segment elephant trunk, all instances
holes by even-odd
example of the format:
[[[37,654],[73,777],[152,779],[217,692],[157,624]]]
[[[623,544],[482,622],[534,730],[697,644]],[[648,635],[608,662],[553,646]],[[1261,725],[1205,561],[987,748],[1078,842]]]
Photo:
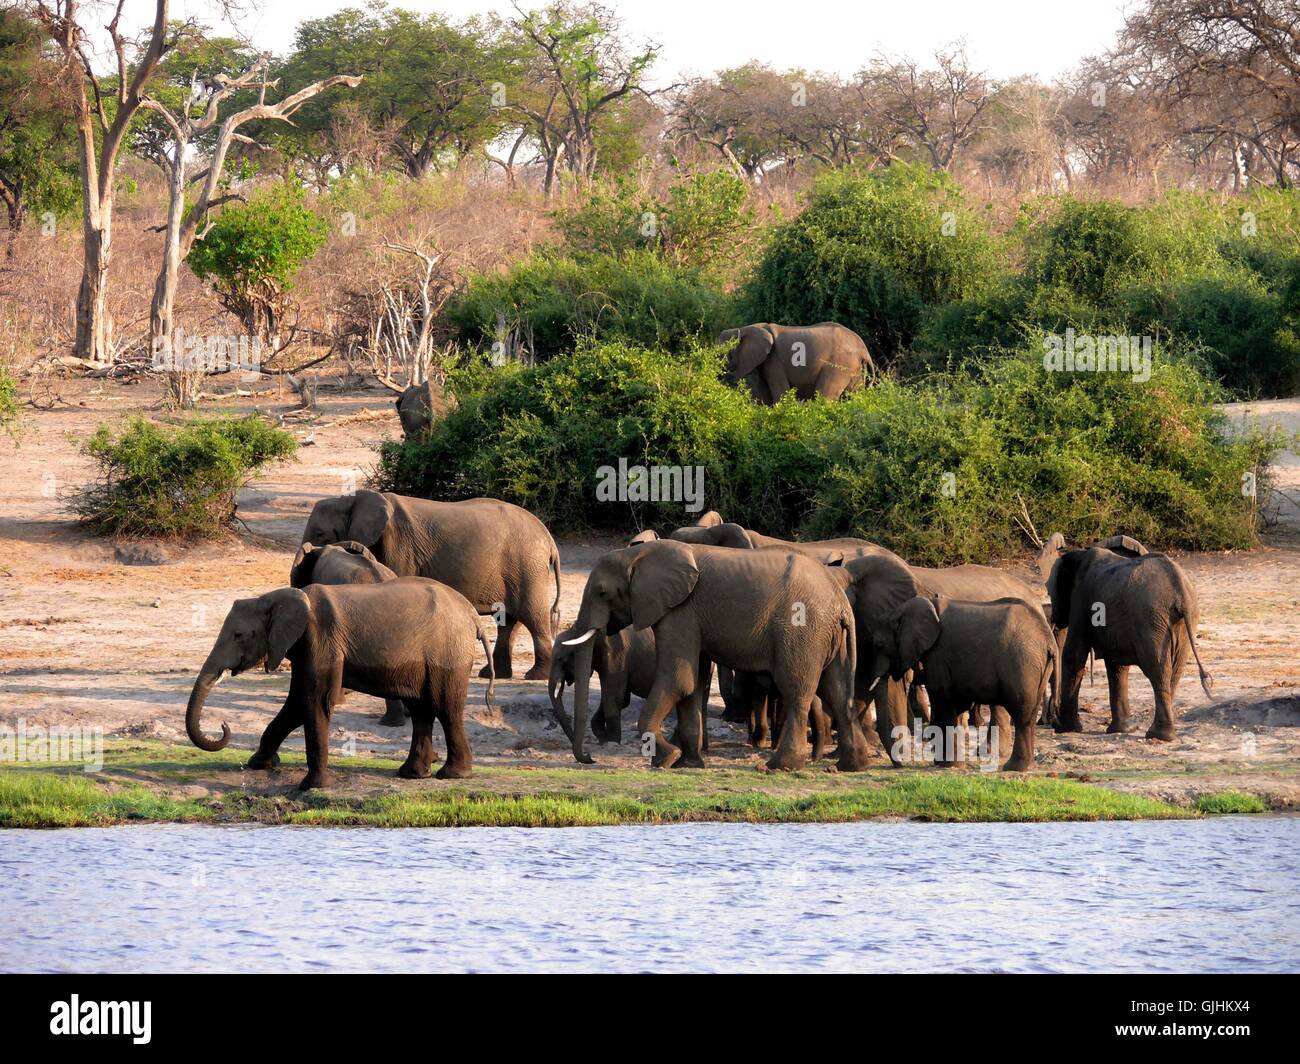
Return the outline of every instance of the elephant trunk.
[[[593,669],[594,639],[594,631],[585,643],[578,647],[574,663],[574,715],[571,739],[573,752],[576,762],[587,764],[593,763],[592,758],[584,751],[585,739],[589,718],[590,679]]]
[[[223,722],[221,726],[222,732],[220,739],[210,739],[204,735],[201,729],[201,714],[210,691],[221,678],[224,668],[214,663],[210,657],[203,667],[193,687],[187,707],[186,716],[186,729],[191,742],[201,749],[211,752],[222,750],[227,746],[231,736],[231,731],[227,723]]]
[[[559,724],[567,738],[572,742],[574,737],[573,728],[565,711],[562,697],[565,684],[562,676],[557,677],[554,669],[548,683],[548,692],[554,717]]]

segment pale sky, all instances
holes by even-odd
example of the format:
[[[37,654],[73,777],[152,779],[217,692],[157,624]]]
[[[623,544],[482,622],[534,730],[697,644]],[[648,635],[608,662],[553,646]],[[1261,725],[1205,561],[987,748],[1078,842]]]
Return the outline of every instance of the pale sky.
[[[653,80],[663,85],[688,74],[706,74],[755,59],[777,67],[851,75],[877,53],[921,59],[948,43],[964,39],[973,64],[997,79],[1031,73],[1049,81],[1073,68],[1083,56],[1099,53],[1113,43],[1127,5],[1119,0],[856,0],[604,0],[623,19],[625,31],[634,44],[651,37],[663,47]],[[351,6],[364,6],[360,0],[265,0],[259,5],[243,0],[249,9],[238,25],[257,47],[281,54],[289,49],[296,24]],[[510,14],[509,0],[408,0],[394,5],[421,12],[438,12],[455,19],[491,11]],[[193,16],[212,25],[216,8],[209,0],[173,0],[174,17]],[[128,0],[127,8],[141,22],[152,14],[152,5],[144,0]],[[542,6],[542,0],[520,0],[523,8]]]

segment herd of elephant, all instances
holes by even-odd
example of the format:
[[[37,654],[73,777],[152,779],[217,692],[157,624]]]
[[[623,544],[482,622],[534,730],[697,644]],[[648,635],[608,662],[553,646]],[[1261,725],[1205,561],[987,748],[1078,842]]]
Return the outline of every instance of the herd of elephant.
[[[301,788],[327,786],[330,713],[347,689],[387,699],[386,725],[411,720],[411,745],[399,776],[424,779],[433,767],[433,720],[442,725],[447,751],[438,778],[465,778],[473,766],[463,715],[476,644],[485,651],[489,703],[495,679],[512,677],[511,643],[521,624],[533,639],[534,664],[524,679],[547,680],[551,706],[579,762],[588,763],[587,726],[600,744],[621,741],[621,715],[634,693],[644,699],[636,734],[655,767],[703,766],[708,744],[706,710],[715,667],[729,720],[747,722],[754,746],[771,745],[770,770],[795,770],[834,751],[840,771],[863,771],[873,755],[867,738],[872,728],[895,764],[899,740],[925,719],[930,728],[959,729],[986,719],[1005,745],[1014,731],[1007,771],[1033,767],[1035,724],[1049,721],[1060,732],[1081,730],[1077,698],[1090,655],[1106,662],[1113,733],[1129,729],[1127,673],[1136,664],[1152,684],[1156,708],[1147,739],[1173,738],[1175,690],[1191,655],[1208,696],[1211,685],[1197,649],[1198,606],[1193,585],[1175,561],[1123,536],[1072,550],[1055,534],[1039,556],[1050,602],[1013,574],[982,565],[921,568],[864,539],[786,542],[725,521],[714,511],[662,538],[649,529],[601,557],[591,569],[574,624],[559,632],[560,556],[546,525],[522,508],[494,499],[442,502],[364,490],[315,503],[285,587],[234,603],[192,689],[185,718],[188,736],[199,748],[218,751],[230,741],[228,725],[216,740],[203,733],[200,717],[210,690],[225,675],[290,662],[289,692],[247,765],[272,768],[285,737],[304,727],[308,770]],[[492,649],[478,626],[482,614],[494,617],[498,636]],[[600,679],[600,711],[589,716],[591,673]],[[937,744],[931,754],[938,764],[959,761],[961,755]],[[562,694],[573,686],[573,722],[567,718]],[[675,709],[677,729],[669,740],[662,726]]]

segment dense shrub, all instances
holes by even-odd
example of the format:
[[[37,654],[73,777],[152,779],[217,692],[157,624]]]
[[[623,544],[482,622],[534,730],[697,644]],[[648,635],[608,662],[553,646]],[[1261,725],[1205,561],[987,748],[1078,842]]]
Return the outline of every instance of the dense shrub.
[[[464,340],[475,346],[489,346],[496,341],[502,320],[510,330],[516,327],[537,361],[546,360],[571,349],[580,338],[623,339],[676,351],[701,336],[715,336],[727,323],[729,301],[710,277],[697,268],[675,265],[648,249],[620,254],[593,254],[576,258],[552,251],[532,256],[505,274],[478,275],[463,294],[449,304],[447,314]]]
[[[732,254],[737,242],[743,242],[755,220],[745,183],[733,173],[718,171],[687,176],[669,187],[663,196],[651,195],[626,178],[593,185],[574,208],[556,213],[556,224],[564,238],[564,251],[571,255],[620,253],[648,249],[656,250],[675,263],[704,266],[718,262],[721,256]]]
[[[806,324],[832,319],[857,331],[885,363],[912,340],[925,308],[976,296],[1003,271],[997,245],[982,221],[965,206],[960,192],[945,173],[900,164],[864,175],[842,171],[830,172],[816,182],[807,208],[790,222],[774,227],[754,275],[745,292],[745,319]]]
[[[272,461],[290,456],[297,446],[292,436],[256,417],[200,420],[173,427],[159,426],[139,416],[128,421],[119,433],[101,425],[84,446],[84,451],[100,466],[101,481],[80,491],[70,505],[96,534],[135,537],[203,538],[217,535],[232,526],[238,492],[252,474]]]
[[[1255,512],[1240,492],[1242,472],[1263,469],[1275,442],[1259,436],[1225,441],[1212,405],[1219,393],[1192,366],[1156,359],[1151,379],[1142,384],[1123,374],[1047,374],[1042,367],[1041,342],[1031,338],[1025,350],[989,364],[976,375],[936,376],[915,387],[887,381],[838,403],[786,401],[767,409],[718,381],[718,353],[698,348],[674,357],[618,343],[591,345],[542,366],[483,375],[426,440],[384,445],[377,480],[388,490],[444,498],[496,495],[532,509],[558,529],[597,527],[626,532],[646,524],[669,528],[693,520],[680,503],[610,503],[596,498],[597,470],[625,458],[630,465],[703,466],[708,506],[767,533],[813,537],[860,535],[892,547],[916,562],[950,562],[1010,554],[1025,544],[1017,523],[1023,503],[1038,530],[1059,530],[1075,541],[1126,531],[1157,547],[1220,549],[1249,546],[1255,539]]]
[[[6,366],[0,366],[0,431],[15,436],[18,430],[22,410],[18,394],[16,381]]]

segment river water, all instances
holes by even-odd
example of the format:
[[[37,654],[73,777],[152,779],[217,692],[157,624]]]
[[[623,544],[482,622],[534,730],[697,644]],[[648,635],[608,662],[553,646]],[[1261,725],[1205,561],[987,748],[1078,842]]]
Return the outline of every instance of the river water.
[[[1297,971],[1300,967],[1300,818],[1257,817],[1190,822],[1003,824],[690,825],[591,829],[412,829],[156,826],[0,833],[0,969],[7,971],[989,971]]]

